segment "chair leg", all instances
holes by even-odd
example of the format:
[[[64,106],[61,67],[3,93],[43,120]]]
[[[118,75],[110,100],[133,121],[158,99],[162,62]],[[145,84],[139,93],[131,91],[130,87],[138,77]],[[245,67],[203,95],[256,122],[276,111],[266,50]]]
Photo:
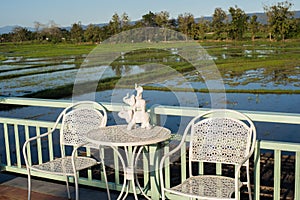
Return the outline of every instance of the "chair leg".
[[[106,185],[107,192],[108,198],[108,200],[112,200],[111,199],[108,183],[107,177],[104,161],[104,150],[102,146],[99,146],[99,155],[100,161],[102,165],[103,172]]]
[[[249,163],[247,166],[247,184],[249,196],[249,200],[252,200],[251,186],[250,181],[250,174],[249,170],[250,172],[249,167]]]
[[[28,171],[28,200],[32,199],[31,198],[31,173],[30,169],[26,170]]]
[[[161,199],[164,200],[165,200],[165,192],[163,188],[161,188]],[[162,187],[162,186],[161,185],[161,187]]]
[[[74,175],[75,190],[75,197],[76,195],[75,199],[78,200],[79,200],[79,192],[78,181],[78,177],[76,171]]]
[[[238,200],[240,200],[240,188],[238,184],[239,179],[240,178],[236,179],[238,178],[235,178],[235,190],[234,194],[235,198],[233,199]],[[229,196],[228,195],[229,199],[232,194]]]
[[[71,199],[70,191],[69,187],[68,176],[64,176],[66,177],[66,186],[68,197],[69,200]]]
[[[161,199],[164,200],[165,200],[165,197],[163,193],[161,196]]]
[[[106,171],[104,161],[103,159],[102,162],[101,161],[104,175],[104,177],[106,185],[107,192],[108,198],[108,200],[111,200],[110,192],[108,183]]]

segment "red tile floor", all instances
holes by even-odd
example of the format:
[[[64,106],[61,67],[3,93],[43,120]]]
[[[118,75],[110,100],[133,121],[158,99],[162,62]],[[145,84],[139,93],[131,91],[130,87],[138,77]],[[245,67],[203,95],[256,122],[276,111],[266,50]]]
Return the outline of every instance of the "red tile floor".
[[[2,185],[0,185],[0,200],[27,200],[27,190],[22,189],[10,186]],[[67,198],[58,197],[45,194],[38,193],[36,192],[32,192],[31,195],[31,200],[66,200]]]

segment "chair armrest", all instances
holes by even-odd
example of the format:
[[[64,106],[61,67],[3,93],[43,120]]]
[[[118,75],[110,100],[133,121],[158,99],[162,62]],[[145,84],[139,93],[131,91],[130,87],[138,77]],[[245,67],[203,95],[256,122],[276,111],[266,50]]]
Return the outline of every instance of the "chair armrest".
[[[72,157],[77,155],[76,154],[76,153],[79,148],[83,147],[88,144],[88,142],[84,142],[86,143],[83,143],[79,145],[74,146],[72,153]]]
[[[164,155],[161,159],[159,165],[159,174],[161,183],[161,187],[165,188],[164,187],[164,182],[163,173],[164,163],[167,157],[169,157],[181,149],[182,146],[185,141],[185,140],[183,137],[180,141],[180,142],[175,148]]]
[[[23,154],[25,162],[27,167],[30,166],[28,162],[27,153],[27,147],[30,142],[46,136],[47,136],[52,133],[58,128],[58,125],[64,113],[63,111],[58,117],[54,125],[51,129],[51,130],[47,132],[40,135],[38,135],[34,137],[32,137],[25,141],[24,145],[23,146]]]
[[[23,145],[23,154],[26,166],[30,166],[32,165],[28,162],[27,147],[30,143],[31,142],[43,137],[47,136],[53,132],[54,130],[55,129],[51,129],[51,130],[47,132],[40,135],[35,136],[28,139],[27,139]]]
[[[248,155],[239,163],[238,163],[237,167],[238,167],[235,172],[235,176],[238,177],[240,169],[248,160],[249,162],[250,157],[253,155],[255,147],[256,142],[256,138],[254,138],[253,145],[252,143],[251,148]]]
[[[86,145],[87,144],[89,143],[87,142],[85,143],[83,143],[79,145],[74,146],[71,156],[72,166],[74,171],[76,171],[76,167],[75,162],[77,154],[77,150],[82,147]]]

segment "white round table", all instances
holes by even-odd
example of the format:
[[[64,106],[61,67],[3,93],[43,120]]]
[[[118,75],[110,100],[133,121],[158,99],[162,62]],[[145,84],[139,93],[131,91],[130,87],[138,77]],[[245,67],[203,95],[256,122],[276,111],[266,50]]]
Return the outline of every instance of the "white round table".
[[[121,199],[123,195],[126,185],[127,185],[126,195],[123,198],[124,200],[128,194],[129,188],[129,182],[132,182],[133,191],[135,199],[138,199],[135,188],[136,183],[144,196],[148,199],[150,199],[143,191],[140,186],[137,180],[135,180],[135,169],[138,157],[144,146],[159,143],[168,140],[171,136],[171,132],[169,129],[159,126],[154,126],[150,129],[138,128],[130,130],[127,130],[127,125],[115,125],[113,126],[109,126],[93,130],[87,133],[87,141],[95,144],[99,146],[109,146],[113,148],[117,153],[124,168],[124,181],[122,189],[118,199]],[[125,160],[118,150],[118,147],[124,147],[125,153]],[[132,148],[132,154],[128,154],[128,148]]]

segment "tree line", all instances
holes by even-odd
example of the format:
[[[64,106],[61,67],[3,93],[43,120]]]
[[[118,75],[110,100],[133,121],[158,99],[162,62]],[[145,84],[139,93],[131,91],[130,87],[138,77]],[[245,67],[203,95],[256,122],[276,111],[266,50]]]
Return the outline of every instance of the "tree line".
[[[43,24],[39,22],[34,22],[35,31],[30,31],[26,28],[22,27],[15,27],[12,32],[0,36],[0,42],[21,42],[25,41],[46,42],[54,42],[52,43],[67,42],[77,43],[88,42],[99,43],[114,35],[124,31],[136,28],[149,27],[159,27],[166,28],[181,32],[187,36],[186,39],[191,38],[197,40],[204,40],[208,39],[219,40],[240,40],[249,39],[254,40],[258,38],[267,38],[271,40],[285,40],[289,38],[300,38],[300,18],[295,18],[295,13],[291,10],[292,5],[289,1],[285,1],[269,6],[265,6],[264,9],[267,19],[267,23],[263,24],[258,21],[258,15],[248,16],[239,6],[230,7],[227,12],[220,8],[215,8],[214,12],[210,20],[204,18],[196,19],[192,13],[186,13],[178,15],[177,19],[170,18],[169,12],[165,11],[154,13],[150,11],[146,14],[142,16],[141,20],[135,22],[131,22],[128,15],[124,13],[121,15],[114,13],[110,21],[102,26],[90,24],[85,28],[80,22],[74,23],[69,30],[59,27],[53,20],[47,24]]]

